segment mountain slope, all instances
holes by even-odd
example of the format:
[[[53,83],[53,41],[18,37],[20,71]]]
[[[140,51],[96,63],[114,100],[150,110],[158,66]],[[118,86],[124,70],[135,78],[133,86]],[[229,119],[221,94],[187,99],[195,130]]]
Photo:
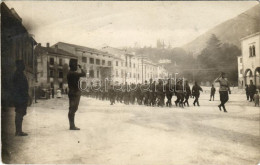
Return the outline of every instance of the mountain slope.
[[[194,40],[187,44],[182,47],[188,52],[191,52],[195,54],[195,56],[199,54],[201,51],[206,45],[206,43],[211,35],[214,34],[219,38],[222,43],[230,43],[235,45],[239,47],[240,49],[240,39],[246,36],[260,31],[260,3],[252,8],[232,19],[225,21],[225,22],[218,25],[207,32],[201,35]]]

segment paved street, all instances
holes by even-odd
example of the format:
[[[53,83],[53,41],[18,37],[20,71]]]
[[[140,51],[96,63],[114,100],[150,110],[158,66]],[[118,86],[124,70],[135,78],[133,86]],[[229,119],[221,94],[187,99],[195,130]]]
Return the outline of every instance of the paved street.
[[[228,114],[218,111],[219,97],[217,94],[215,102],[209,102],[208,95],[202,94],[200,101],[201,107],[196,107],[192,106],[184,109],[175,107],[169,108],[150,107],[135,105],[130,105],[118,104],[111,106],[108,101],[102,101],[91,98],[82,97],[79,109],[76,115],[76,125],[82,129],[79,131],[68,131],[69,125],[67,117],[68,107],[68,101],[67,97],[60,99],[42,100],[28,109],[28,113],[24,119],[24,131],[29,133],[29,137],[14,137],[14,110],[10,111],[7,116],[9,117],[8,140],[10,146],[6,160],[7,163],[55,163],[114,164],[152,164],[157,165],[176,164],[210,164],[255,165],[260,161],[259,114],[260,108],[244,100],[245,96],[241,94],[234,94],[230,95],[230,100],[227,105]],[[194,100],[190,98],[190,104]],[[173,96],[173,100],[177,99]]]

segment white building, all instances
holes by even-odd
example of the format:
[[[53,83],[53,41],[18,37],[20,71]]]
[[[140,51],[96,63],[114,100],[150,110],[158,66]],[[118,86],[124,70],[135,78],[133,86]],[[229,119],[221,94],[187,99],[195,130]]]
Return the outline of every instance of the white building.
[[[257,32],[257,33],[250,35],[241,39],[242,59],[242,66],[243,80],[240,79],[238,84],[243,84],[244,87],[246,83],[248,85],[251,79],[257,87],[260,88],[260,76],[259,78],[260,72],[260,32]],[[239,64],[238,67],[238,68],[240,72],[241,67]],[[240,61],[240,58],[237,59]]]

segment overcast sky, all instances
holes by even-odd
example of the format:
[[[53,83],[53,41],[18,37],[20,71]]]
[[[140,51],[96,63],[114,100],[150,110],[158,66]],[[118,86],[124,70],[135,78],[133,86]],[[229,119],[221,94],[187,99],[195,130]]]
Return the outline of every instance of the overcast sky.
[[[129,46],[134,46],[135,42],[142,46],[155,46],[157,39],[165,40],[166,45],[170,43],[174,47],[181,46],[191,41],[201,34],[221,23],[240,14],[259,3],[256,1],[246,1],[214,2],[205,1],[199,2],[194,2],[188,1],[180,2],[176,1],[172,2],[145,1],[141,2],[135,2],[131,1],[127,2],[109,2],[105,1],[101,2],[93,1],[24,1],[7,1],[6,3],[9,8],[14,8],[19,15],[23,19],[23,23],[28,29],[30,33],[34,34],[36,41],[43,44],[48,42],[52,45],[59,41],[82,45],[95,48],[99,48],[104,45],[108,45],[116,47]]]

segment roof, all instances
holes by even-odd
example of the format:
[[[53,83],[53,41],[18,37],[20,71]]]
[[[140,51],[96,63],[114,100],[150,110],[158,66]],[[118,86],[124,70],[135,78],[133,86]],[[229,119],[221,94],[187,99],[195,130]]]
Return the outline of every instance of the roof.
[[[39,52],[37,53],[42,53],[49,52],[47,53],[57,54],[61,55],[66,56],[77,58],[77,56],[68,52],[58,48],[46,47],[42,47],[41,45],[37,45],[37,47],[35,49],[36,53]]]
[[[101,51],[97,49],[91,48],[84,46],[77,45],[63,42],[59,42],[54,45],[58,44],[61,44],[70,46],[75,48],[76,49],[88,52],[100,54],[108,54],[105,52]]]
[[[240,41],[253,37],[257,35],[260,35],[260,32],[256,32],[256,33],[249,35],[240,39]]]

